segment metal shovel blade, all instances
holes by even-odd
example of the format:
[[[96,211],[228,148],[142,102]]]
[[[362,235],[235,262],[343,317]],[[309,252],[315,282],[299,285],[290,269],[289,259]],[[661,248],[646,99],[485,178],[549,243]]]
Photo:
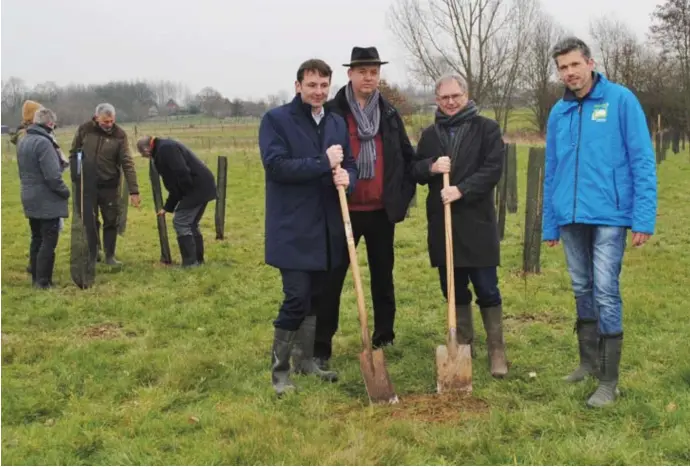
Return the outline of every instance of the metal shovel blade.
[[[377,403],[381,402],[390,403],[397,403],[398,399],[386,368],[384,355],[382,349],[364,350],[359,354],[361,371],[369,398],[372,403]]]
[[[472,393],[472,368],[471,349],[470,345],[459,345],[455,340],[449,341],[447,345],[441,345],[437,347],[436,352],[437,376],[437,393],[456,392]],[[454,348],[449,348],[449,346],[454,346]]]

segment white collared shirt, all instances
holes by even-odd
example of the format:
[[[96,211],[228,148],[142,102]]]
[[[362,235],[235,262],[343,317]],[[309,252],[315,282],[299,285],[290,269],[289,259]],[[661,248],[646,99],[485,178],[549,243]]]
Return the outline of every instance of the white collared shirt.
[[[317,113],[314,113],[312,109],[312,116],[314,119],[317,125],[318,125],[324,116],[325,114],[324,108],[323,106],[319,109],[321,110]]]

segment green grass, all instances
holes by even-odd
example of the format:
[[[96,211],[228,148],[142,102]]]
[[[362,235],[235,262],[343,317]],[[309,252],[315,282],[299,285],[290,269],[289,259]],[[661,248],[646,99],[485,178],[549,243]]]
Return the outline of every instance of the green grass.
[[[687,277],[690,269],[689,232],[690,154],[672,155],[659,167],[659,231],[644,248],[627,250],[622,278],[625,334],[620,401],[606,410],[588,410],[584,402],[596,386],[591,381],[569,387],[559,379],[577,364],[573,303],[561,248],[542,250],[542,274],[525,279],[520,275],[527,147],[520,147],[519,213],[508,217],[499,277],[505,305],[505,335],[511,367],[507,380],[493,380],[488,373],[484,332],[475,309],[478,357],[474,362],[474,406],[440,400],[434,415],[435,347],[445,342],[445,309],[436,273],[427,264],[424,204],[426,188],[419,188],[419,203],[397,230],[395,275],[398,310],[396,347],[385,350],[389,372],[402,403],[398,407],[369,406],[359,368],[360,345],[352,281],[348,275],[342,302],[341,328],[335,338],[333,367],[340,372],[340,382],[328,385],[309,377],[296,377],[302,391],[277,401],[270,384],[269,358],[273,321],[282,297],[278,272],[263,264],[263,172],[256,148],[230,145],[205,150],[192,140],[192,145],[215,171],[217,154],[229,155],[226,241],[215,241],[212,203],[201,225],[207,240],[207,266],[189,272],[160,266],[155,219],[145,161],[136,159],[144,206],[139,210],[130,207],[126,236],[118,238],[118,256],[126,265],[119,273],[98,265],[97,287],[83,292],[72,285],[69,274],[69,224],[60,239],[55,274],[58,290],[34,291],[27,276],[28,226],[21,209],[16,163],[3,156],[2,173],[2,464],[415,464],[688,464],[690,460],[690,362]],[[367,300],[371,304],[364,243],[359,251]],[[169,223],[174,259],[179,264],[179,252]],[[63,130],[59,140],[67,145],[72,135]]]

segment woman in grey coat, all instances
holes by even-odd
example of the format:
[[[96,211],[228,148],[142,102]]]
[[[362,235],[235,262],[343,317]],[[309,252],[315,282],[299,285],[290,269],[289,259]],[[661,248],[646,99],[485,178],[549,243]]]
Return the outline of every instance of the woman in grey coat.
[[[62,178],[63,164],[53,134],[56,121],[56,114],[51,109],[43,108],[38,110],[34,116],[34,123],[27,128],[26,135],[17,146],[17,157],[21,190],[21,199],[25,215],[29,220],[31,231],[30,262],[32,279],[35,287],[44,289],[52,287],[52,277],[55,259],[55,251],[58,240],[61,218],[68,218],[68,200],[71,193]]]

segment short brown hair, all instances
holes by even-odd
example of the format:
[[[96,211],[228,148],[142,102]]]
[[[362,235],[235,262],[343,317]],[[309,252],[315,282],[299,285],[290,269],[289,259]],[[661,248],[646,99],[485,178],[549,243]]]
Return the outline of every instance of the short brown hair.
[[[332,75],[332,70],[330,66],[324,61],[320,59],[309,59],[302,63],[299,68],[297,72],[297,79],[300,83],[303,81],[305,72],[307,71],[316,72],[322,77],[326,77],[330,78]]]

